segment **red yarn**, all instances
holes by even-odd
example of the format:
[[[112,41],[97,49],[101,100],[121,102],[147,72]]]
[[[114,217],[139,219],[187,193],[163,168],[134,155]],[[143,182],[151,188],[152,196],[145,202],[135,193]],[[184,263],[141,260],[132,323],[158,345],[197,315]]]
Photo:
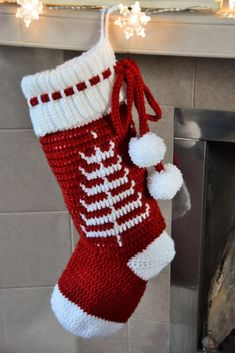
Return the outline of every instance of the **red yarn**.
[[[164,166],[162,162],[161,162],[154,167],[157,172],[162,172],[160,171],[164,170]]]
[[[41,95],[38,97],[32,97],[29,101],[29,105],[33,107],[41,103],[48,103],[46,102],[57,100],[62,98],[63,97],[62,93],[63,93],[67,96],[71,96],[75,94],[75,91],[73,87],[68,87],[62,91],[63,92],[59,91],[52,92],[52,94],[45,93]],[[101,76],[97,75],[91,78],[90,78],[88,84],[89,82],[92,87],[100,82],[100,77]],[[87,89],[87,85],[85,81],[83,81],[76,84],[76,90],[81,91],[85,91],[83,90]],[[109,68],[100,73],[104,80],[105,79],[109,78],[111,75],[111,71]]]
[[[137,66],[131,59],[118,62],[115,69],[116,75],[112,96],[112,113],[102,117],[84,126],[66,131],[53,133],[40,138],[42,147],[61,188],[65,202],[80,236],[79,242],[66,268],[58,282],[60,290],[64,296],[90,314],[114,322],[126,322],[136,307],[145,289],[146,282],[137,276],[127,265],[129,259],[144,249],[165,230],[165,223],[156,201],[150,197],[146,184],[147,171],[134,165],[131,161],[128,154],[128,143],[134,132],[131,110],[134,102],[138,111],[140,123],[140,135],[148,131],[147,119],[158,120],[161,115],[160,109],[149,90],[144,84]],[[107,154],[108,158],[103,158],[102,164],[104,168],[118,168],[109,175],[93,177],[92,172],[98,173],[100,164],[91,160],[96,150]],[[91,234],[114,229],[124,227],[121,233],[108,236],[88,236]],[[125,81],[127,88],[127,104],[119,105],[119,93]],[[145,97],[157,116],[146,115],[144,97]],[[113,203],[112,209],[108,206],[91,208],[105,200]],[[113,223],[112,218],[113,212],[117,212],[122,209],[125,211]],[[98,190],[103,185],[107,185],[108,195],[106,190],[92,194],[91,190]],[[130,209],[128,205],[141,199],[140,206]],[[92,220],[105,218],[109,221],[92,224]],[[132,220],[141,219],[137,225],[132,225]],[[129,194],[122,198],[119,196],[131,190]],[[125,180],[125,182],[118,184],[117,180]],[[148,216],[144,218],[145,212]]]
[[[126,132],[132,119],[132,112],[133,104],[134,102],[138,112],[139,118],[139,132],[140,136],[142,136],[149,131],[147,120],[158,121],[161,117],[161,110],[158,104],[155,100],[152,94],[149,89],[144,83],[141,74],[137,65],[134,60],[130,59],[125,59],[118,62],[117,63],[115,68],[116,76],[112,92],[112,118],[115,129],[119,136],[125,135]],[[127,105],[127,112],[126,117],[124,123],[122,122],[120,117],[119,102],[119,98],[122,87],[124,82],[126,83]],[[154,111],[155,115],[151,115],[146,113],[145,102],[145,96],[150,106]]]

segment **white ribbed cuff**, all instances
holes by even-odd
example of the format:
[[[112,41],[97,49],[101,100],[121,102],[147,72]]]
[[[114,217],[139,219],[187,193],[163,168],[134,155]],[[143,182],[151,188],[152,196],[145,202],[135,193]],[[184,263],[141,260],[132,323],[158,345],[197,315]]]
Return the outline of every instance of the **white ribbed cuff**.
[[[49,133],[66,130],[72,128],[82,126],[107,114],[110,110],[111,95],[114,78],[115,55],[109,42],[102,38],[94,47],[80,56],[68,61],[52,70],[39,73],[24,77],[22,81],[22,90],[28,102],[32,123],[37,136],[43,136]],[[124,100],[122,92],[120,101]],[[96,83],[93,83],[92,79],[96,79]],[[79,85],[86,88],[79,89]],[[67,94],[69,89],[72,93]]]

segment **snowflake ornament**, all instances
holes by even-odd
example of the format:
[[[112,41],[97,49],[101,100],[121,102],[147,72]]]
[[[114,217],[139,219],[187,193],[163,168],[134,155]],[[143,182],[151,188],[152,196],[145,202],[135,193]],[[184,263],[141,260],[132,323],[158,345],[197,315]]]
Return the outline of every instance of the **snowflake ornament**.
[[[137,0],[131,7],[131,11],[127,8],[129,7],[122,4],[119,5],[120,13],[123,16],[118,18],[115,22],[115,24],[122,28],[124,28],[124,31],[126,39],[128,39],[132,37],[136,34],[138,36],[145,37],[146,33],[145,32],[145,27],[147,24],[151,19],[151,17],[147,15],[143,12],[141,10],[140,4]]]
[[[17,17],[23,19],[26,27],[30,27],[29,26],[32,20],[38,20],[39,18],[39,16],[43,9],[43,5],[41,0],[17,0],[17,3],[21,6],[17,9],[16,16]]]

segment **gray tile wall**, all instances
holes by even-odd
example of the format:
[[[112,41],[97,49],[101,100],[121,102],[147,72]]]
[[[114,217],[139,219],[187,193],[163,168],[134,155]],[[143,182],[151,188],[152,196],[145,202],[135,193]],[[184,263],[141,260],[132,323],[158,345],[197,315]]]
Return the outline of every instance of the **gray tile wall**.
[[[7,47],[0,47],[0,214],[0,353],[161,353],[169,353],[169,268],[165,269],[158,277],[149,282],[147,290],[139,306],[127,326],[120,332],[109,338],[87,341],[71,336],[58,325],[50,310],[49,301],[52,288],[66,263],[77,240],[77,236],[63,202],[60,191],[40,149],[39,144],[32,131],[25,102],[20,91],[20,80],[23,75],[52,67],[77,54],[76,53],[51,50]],[[214,109],[235,110],[235,102],[233,98],[235,89],[235,66],[233,60],[202,59],[171,57],[139,56],[133,55],[142,69],[146,83],[150,86],[163,109],[164,119],[157,124],[151,124],[152,129],[157,131],[165,140],[168,146],[167,160],[172,160],[173,128],[174,107],[197,107]],[[166,218],[168,230],[170,231],[171,207],[170,202],[162,202],[161,207]]]

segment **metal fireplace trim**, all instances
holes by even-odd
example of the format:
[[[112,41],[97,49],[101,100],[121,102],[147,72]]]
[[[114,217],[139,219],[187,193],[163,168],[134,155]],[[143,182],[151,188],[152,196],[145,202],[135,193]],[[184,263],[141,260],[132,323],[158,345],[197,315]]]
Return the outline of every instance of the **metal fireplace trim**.
[[[173,262],[171,268],[171,297],[170,320],[170,353],[198,353],[202,351],[198,340],[201,333],[198,331],[199,327],[199,306],[202,258],[202,250],[204,246],[203,232],[204,228],[205,200],[204,201],[205,191],[206,163],[208,141],[221,142],[235,142],[235,112],[226,112],[197,109],[192,108],[188,109],[175,108],[174,125],[174,152],[176,163],[178,162],[183,172],[192,202],[190,212],[180,219],[172,221],[172,233],[176,246],[176,257]],[[175,212],[173,203],[173,217]]]
[[[205,141],[216,141],[231,142],[235,142],[235,112],[221,111],[217,111],[200,109],[196,109],[192,108],[188,109],[175,108],[174,123],[174,138],[193,139]],[[185,129],[181,129],[178,127],[186,122],[193,122],[198,125],[199,129],[192,129],[189,137],[189,133]]]

